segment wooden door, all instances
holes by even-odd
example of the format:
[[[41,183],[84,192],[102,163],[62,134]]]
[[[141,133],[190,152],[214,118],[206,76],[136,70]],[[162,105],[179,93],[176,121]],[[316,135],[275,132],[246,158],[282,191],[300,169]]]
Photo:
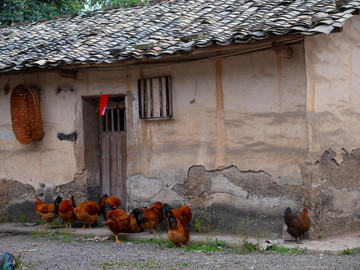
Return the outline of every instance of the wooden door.
[[[107,194],[110,196],[118,196],[122,202],[121,208],[126,209],[126,200],[127,196],[126,189],[126,168],[127,162],[126,155],[126,142],[125,111],[125,103],[124,98],[117,98],[115,99],[109,99],[104,116],[100,116],[100,143],[101,181],[101,194]]]

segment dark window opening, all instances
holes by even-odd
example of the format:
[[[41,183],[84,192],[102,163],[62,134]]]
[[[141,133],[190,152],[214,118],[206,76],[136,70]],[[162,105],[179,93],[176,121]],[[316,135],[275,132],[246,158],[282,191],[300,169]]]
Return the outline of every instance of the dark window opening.
[[[157,77],[138,80],[139,109],[139,116],[141,119],[164,118],[169,118],[173,116],[172,97],[172,81],[170,76],[165,76],[161,77]]]
[[[125,99],[126,98],[123,97],[119,98],[110,98],[108,101],[106,108],[105,115],[103,116],[102,123],[102,130],[105,132],[116,132],[125,131]]]

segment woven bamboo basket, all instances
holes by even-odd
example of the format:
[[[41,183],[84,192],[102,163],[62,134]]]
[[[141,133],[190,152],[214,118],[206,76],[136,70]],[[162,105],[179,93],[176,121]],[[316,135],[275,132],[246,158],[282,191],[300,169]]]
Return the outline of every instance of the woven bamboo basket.
[[[23,84],[15,87],[11,95],[10,103],[12,124],[13,131],[17,140],[22,143],[25,144],[38,140],[42,138],[44,133],[43,130],[40,102],[40,97],[39,92],[34,88]]]

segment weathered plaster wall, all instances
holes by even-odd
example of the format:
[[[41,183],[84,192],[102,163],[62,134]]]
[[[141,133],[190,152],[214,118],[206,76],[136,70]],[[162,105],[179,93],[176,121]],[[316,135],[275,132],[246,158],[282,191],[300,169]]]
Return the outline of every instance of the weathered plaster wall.
[[[75,132],[79,135],[81,123],[77,117],[78,106],[81,102],[79,93],[70,89],[75,84],[73,79],[64,79],[52,72],[44,72],[40,73],[31,73],[23,75],[0,75],[0,107],[3,116],[0,120],[0,180],[16,182],[20,186],[29,186],[33,188],[33,192],[20,196],[15,189],[3,189],[2,185],[0,192],[10,198],[22,198],[31,201],[25,205],[34,206],[34,200],[37,196],[48,203],[53,201],[56,194],[56,188],[61,185],[76,181],[84,186],[82,159],[77,157],[80,146],[77,140],[68,140],[58,137],[59,132],[67,135]],[[10,111],[10,96],[14,87],[23,83],[32,85],[38,88],[40,92],[44,137],[38,141],[28,144],[21,144],[16,140],[12,130]],[[0,213],[0,219],[13,218],[19,218],[19,216],[28,216],[29,209],[21,205],[16,208],[21,214],[15,214],[13,200],[8,200],[7,204],[3,205],[8,214]],[[64,87],[68,90],[58,92],[58,87]],[[36,213],[32,207],[32,214]],[[72,195],[68,193],[64,197]],[[5,91],[6,87],[10,91]]]
[[[305,44],[306,57],[307,95],[308,140],[309,148],[309,157],[312,162],[319,159],[323,152],[330,148],[334,151],[341,162],[341,149],[351,150],[360,146],[360,138],[358,135],[360,131],[360,120],[359,116],[360,110],[360,45],[360,29],[359,28],[360,20],[359,16],[355,16],[348,21],[344,26],[342,32],[336,33],[329,35],[319,35],[307,38]]]
[[[42,184],[49,186],[54,186],[73,179],[76,162],[74,152],[74,142],[64,141],[60,141],[57,137],[57,132],[68,133],[72,133],[75,129],[75,117],[74,113],[75,109],[74,104],[76,100],[73,93],[56,92],[56,88],[60,84],[58,75],[51,73],[43,73],[41,74],[32,74],[20,76],[1,76],[1,86],[4,87],[5,83],[9,83],[11,91],[17,84],[26,83],[37,86],[40,90],[42,117],[45,135],[42,139],[36,142],[24,145],[19,143],[14,136],[12,130],[10,111],[10,99],[11,93],[5,95],[4,91],[0,91],[1,99],[1,109],[4,114],[0,121],[1,136],[0,137],[1,152],[0,159],[0,178],[5,179],[13,179],[21,182],[25,184],[29,184],[37,188]]]
[[[359,224],[359,161],[358,152],[359,144],[359,106],[360,99],[358,58],[359,54],[358,31],[354,25],[360,23],[357,17],[346,24],[342,33],[306,38],[305,45],[293,45],[293,57],[289,59],[279,56],[271,49],[230,57],[172,65],[142,66],[127,68],[88,69],[79,71],[76,80],[63,78],[53,72],[23,75],[0,76],[0,89],[8,83],[11,89],[23,82],[41,88],[41,95],[45,136],[41,141],[27,145],[18,144],[12,133],[9,102],[10,94],[0,90],[0,107],[4,114],[0,121],[0,179],[11,180],[34,187],[34,197],[40,195],[49,201],[60,193],[64,198],[74,194],[79,200],[86,198],[87,188],[99,185],[99,168],[94,166],[97,154],[94,129],[89,129],[97,114],[93,101],[86,106],[82,100],[103,94],[126,95],[127,135],[127,170],[128,208],[145,207],[158,200],[176,205],[189,204],[194,210],[194,217],[214,228],[235,232],[247,230],[277,234],[281,232],[283,211],[288,206],[300,211],[303,206],[309,206],[313,220],[312,234],[320,233],[327,234],[350,229]],[[173,119],[160,121],[139,120],[137,79],[164,75],[172,75],[174,114]],[[75,141],[60,141],[57,136],[58,132],[69,134],[75,132],[79,135]],[[58,87],[63,87],[63,91],[57,91]]]

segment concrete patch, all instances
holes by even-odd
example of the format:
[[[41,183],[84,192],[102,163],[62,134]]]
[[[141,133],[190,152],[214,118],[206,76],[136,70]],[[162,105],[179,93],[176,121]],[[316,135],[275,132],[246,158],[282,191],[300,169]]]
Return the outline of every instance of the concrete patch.
[[[31,219],[35,217],[35,207],[34,209],[35,192],[34,188],[30,185],[21,183],[17,181],[11,180],[0,180],[0,205],[2,206],[0,209],[0,220],[7,220],[9,219],[14,220],[18,220],[22,217],[26,217]]]

